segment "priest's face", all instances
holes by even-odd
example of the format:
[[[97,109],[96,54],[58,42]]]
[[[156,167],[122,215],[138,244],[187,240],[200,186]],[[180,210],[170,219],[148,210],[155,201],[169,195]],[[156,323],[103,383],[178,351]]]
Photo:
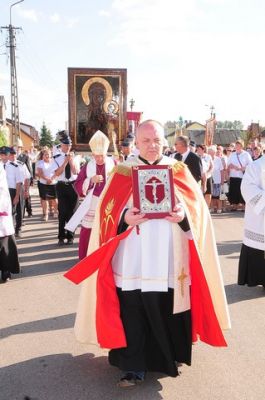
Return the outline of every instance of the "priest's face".
[[[102,165],[104,164],[106,159],[106,155],[104,154],[93,154],[93,156],[95,160],[97,165]]]
[[[154,121],[146,122],[141,124],[138,128],[136,138],[136,145],[139,150],[140,156],[150,162],[153,162],[157,160],[162,156],[164,135],[163,128],[161,125]]]

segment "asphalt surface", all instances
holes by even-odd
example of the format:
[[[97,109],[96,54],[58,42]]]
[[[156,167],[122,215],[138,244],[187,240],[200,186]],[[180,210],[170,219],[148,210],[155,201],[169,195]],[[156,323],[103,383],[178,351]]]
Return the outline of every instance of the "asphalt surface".
[[[0,285],[0,367],[0,400],[22,400],[27,396],[32,400],[105,400],[128,399],[155,400],[159,399],[200,400],[264,400],[265,380],[265,290],[261,287],[250,288],[236,285],[237,277],[238,259],[241,243],[243,220],[243,212],[224,214],[213,217],[216,235],[233,328],[225,334],[228,344],[227,348],[215,348],[199,343],[193,346],[193,359],[191,367],[186,366],[180,367],[181,375],[176,378],[150,373],[144,383],[136,387],[128,389],[120,389],[115,386],[121,374],[118,370],[108,365],[107,352],[95,346],[83,345],[76,342],[73,332],[76,306],[80,288],[72,284],[63,277],[63,273],[77,262],[77,235],[73,246],[57,247],[57,220],[41,221],[41,214],[37,196],[33,196],[34,215],[32,219],[25,218],[26,223],[23,229],[23,236],[18,242],[22,273],[7,283]]]

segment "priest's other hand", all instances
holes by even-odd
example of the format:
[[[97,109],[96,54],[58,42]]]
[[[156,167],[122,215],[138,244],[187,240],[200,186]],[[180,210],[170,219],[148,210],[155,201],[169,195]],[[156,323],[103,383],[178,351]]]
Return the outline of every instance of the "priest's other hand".
[[[173,212],[170,213],[170,216],[165,217],[165,219],[173,223],[180,223],[185,217],[185,212],[183,206],[180,204],[178,204],[174,207]]]
[[[126,223],[127,224],[131,226],[135,226],[147,221],[147,218],[143,218],[145,217],[145,214],[143,214],[139,213],[140,210],[135,207],[128,209],[126,213],[125,212],[124,220]]]

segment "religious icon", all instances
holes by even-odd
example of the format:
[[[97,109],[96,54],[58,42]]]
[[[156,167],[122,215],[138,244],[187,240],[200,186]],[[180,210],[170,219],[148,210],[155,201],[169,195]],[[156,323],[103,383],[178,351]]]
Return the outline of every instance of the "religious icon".
[[[173,182],[172,167],[167,165],[141,165],[132,167],[133,189],[133,198],[134,206],[138,208],[140,212],[146,214],[146,218],[163,218],[173,211],[175,200]]]
[[[89,150],[88,143],[90,139],[98,129],[108,136],[111,142],[114,134],[118,142],[122,140],[123,133],[126,129],[126,87],[127,71],[124,69],[120,70],[110,69],[80,69],[68,68],[69,94],[69,131],[75,148],[85,150]]]

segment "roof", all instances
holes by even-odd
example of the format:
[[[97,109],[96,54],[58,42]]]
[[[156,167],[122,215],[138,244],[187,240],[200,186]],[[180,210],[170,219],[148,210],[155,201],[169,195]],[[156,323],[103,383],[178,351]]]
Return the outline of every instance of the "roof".
[[[172,131],[166,134],[165,135],[166,139],[168,137],[174,136],[176,131],[174,127],[174,129]]]
[[[241,131],[239,130],[219,129],[216,129],[216,131],[214,135],[213,142],[214,144],[223,145],[227,145],[241,138]],[[205,130],[194,130],[188,131],[189,140],[193,140],[196,144],[204,144],[205,136]]]
[[[205,130],[189,130],[188,133],[189,139],[193,141],[197,144],[203,144],[205,139]]]
[[[215,144],[226,145],[236,141],[237,140],[241,138],[241,131],[239,130],[220,129],[216,129],[216,131],[214,137],[214,142]]]
[[[186,125],[185,124],[184,129],[186,129],[190,131],[190,130],[194,130],[192,128],[197,131],[198,130],[204,130],[204,131],[206,130],[206,126],[196,121],[191,122],[191,120],[188,124],[187,122]]]
[[[27,132],[20,126],[20,131],[24,133],[22,134],[24,134],[33,140],[35,139],[34,137]],[[7,125],[13,126],[12,125],[11,121],[10,119],[6,119],[6,121]]]

